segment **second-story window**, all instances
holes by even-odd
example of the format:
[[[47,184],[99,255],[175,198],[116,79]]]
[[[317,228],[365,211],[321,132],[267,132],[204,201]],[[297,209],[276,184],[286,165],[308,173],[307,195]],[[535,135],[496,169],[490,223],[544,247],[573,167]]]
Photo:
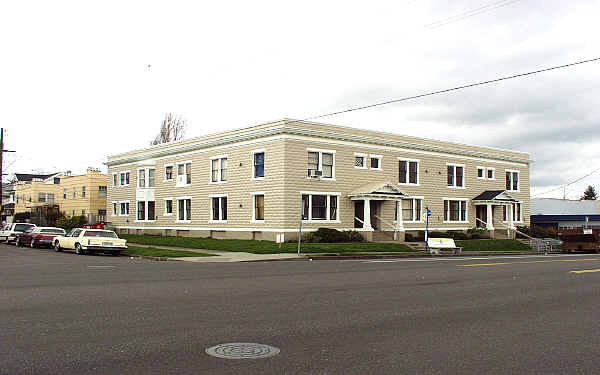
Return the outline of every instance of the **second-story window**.
[[[256,178],[263,178],[264,176],[264,159],[265,153],[263,152],[255,152],[253,155],[253,162],[254,166],[253,171],[253,177]]]
[[[105,186],[98,186],[98,197],[101,198],[105,198],[107,195],[107,187]]]
[[[226,182],[228,177],[227,174],[227,156],[218,156],[220,157],[215,157],[211,159],[211,182],[213,183],[222,182]]]
[[[145,188],[146,180],[145,175],[146,173],[144,169],[140,169],[139,171],[138,169],[138,187],[141,188]]]
[[[169,181],[173,180],[173,165],[169,165],[165,166],[165,181]]]
[[[185,163],[181,163],[177,164],[177,186],[184,186],[191,185],[192,181],[191,170],[191,162],[183,162]]]
[[[335,164],[334,152],[311,150],[309,150],[307,164],[309,176],[310,178],[311,171],[320,171],[320,177],[323,179],[333,179],[335,175],[335,168],[334,164]]]
[[[506,173],[506,190],[515,191],[519,191],[519,172],[517,171],[513,171],[507,170]]]
[[[81,191],[81,197],[84,198],[86,197],[86,187],[84,186],[82,186]]]
[[[120,175],[120,186],[125,186],[129,185],[130,181],[130,172],[121,172]]]
[[[67,190],[65,189],[63,189],[63,199],[65,199],[66,201],[67,197]]]
[[[464,188],[464,165],[447,164],[447,186],[457,188]]]
[[[419,183],[419,177],[418,173],[419,167],[419,160],[407,160],[399,159],[399,180],[398,180],[400,184],[415,184],[415,185]]]
[[[364,169],[368,166],[366,166],[366,161],[367,155],[355,153],[355,160],[354,164],[355,168]]]

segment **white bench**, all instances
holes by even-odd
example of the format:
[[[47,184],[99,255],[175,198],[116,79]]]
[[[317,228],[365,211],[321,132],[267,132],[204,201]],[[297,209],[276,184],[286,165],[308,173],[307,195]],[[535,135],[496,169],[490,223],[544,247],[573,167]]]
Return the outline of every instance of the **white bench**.
[[[440,251],[451,250],[455,254],[460,254],[462,250],[462,247],[457,247],[453,239],[449,238],[428,238],[427,243],[428,247],[431,254],[440,254]]]

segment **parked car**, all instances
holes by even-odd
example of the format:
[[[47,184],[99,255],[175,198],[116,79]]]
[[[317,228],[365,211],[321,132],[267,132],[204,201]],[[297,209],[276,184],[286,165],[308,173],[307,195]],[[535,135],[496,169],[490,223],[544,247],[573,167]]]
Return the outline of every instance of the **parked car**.
[[[127,249],[126,239],[119,239],[114,231],[95,229],[76,228],[72,230],[65,236],[58,236],[53,239],[53,247],[58,253],[64,249],[70,250],[74,250],[77,254],[82,255],[87,253],[92,254],[97,252],[106,253],[110,253],[113,255],[119,255],[121,251]]]
[[[5,241],[3,242],[10,243],[15,241],[17,233],[24,233],[26,230],[37,227],[35,224],[25,223],[11,223],[13,224],[8,224],[4,226],[4,227],[0,233],[0,241]]]
[[[15,244],[17,247],[21,246],[40,247],[52,247],[54,238],[59,235],[63,236],[66,234],[65,230],[61,228],[51,227],[35,227],[29,229],[23,233],[17,233],[16,235]]]

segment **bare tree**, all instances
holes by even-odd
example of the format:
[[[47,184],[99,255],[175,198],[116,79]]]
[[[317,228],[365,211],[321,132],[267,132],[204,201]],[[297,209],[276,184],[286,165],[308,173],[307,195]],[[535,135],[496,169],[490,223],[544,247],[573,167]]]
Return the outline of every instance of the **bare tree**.
[[[151,143],[151,145],[155,145],[180,140],[184,138],[187,127],[186,120],[172,113],[167,113],[164,118],[162,122],[159,134],[157,135]]]

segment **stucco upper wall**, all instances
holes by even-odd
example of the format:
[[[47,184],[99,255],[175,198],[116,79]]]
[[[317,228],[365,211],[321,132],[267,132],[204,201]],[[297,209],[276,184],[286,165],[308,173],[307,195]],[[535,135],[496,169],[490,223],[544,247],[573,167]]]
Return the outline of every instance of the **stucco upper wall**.
[[[139,161],[201,150],[213,147],[220,147],[232,144],[271,136],[284,135],[290,135],[300,137],[316,137],[341,141],[365,143],[425,152],[445,153],[496,160],[517,162],[526,165],[530,164],[530,155],[527,153],[480,146],[467,145],[437,140],[398,135],[389,133],[364,130],[341,126],[325,124],[289,119],[282,120],[241,129],[194,138],[183,141],[154,146],[144,149],[109,156],[106,164],[111,167]]]

